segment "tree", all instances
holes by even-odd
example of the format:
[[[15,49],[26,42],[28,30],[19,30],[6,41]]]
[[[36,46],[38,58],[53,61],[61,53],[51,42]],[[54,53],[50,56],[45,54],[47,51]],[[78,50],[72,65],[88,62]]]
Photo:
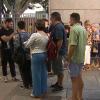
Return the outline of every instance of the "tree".
[[[48,0],[32,0],[32,2],[36,3],[40,3],[46,11],[48,14]]]
[[[20,13],[24,11],[25,10],[25,6],[26,8],[30,1],[31,3],[31,0],[30,0],[4,0],[4,4],[6,5],[7,9],[11,11],[12,13],[14,9],[16,11],[14,12],[19,12]]]
[[[30,2],[35,3],[40,3],[46,11],[47,13],[48,11],[48,0],[4,0],[4,3],[9,11],[13,13],[13,9],[15,13],[18,12],[19,14],[23,13],[23,12],[29,4]]]

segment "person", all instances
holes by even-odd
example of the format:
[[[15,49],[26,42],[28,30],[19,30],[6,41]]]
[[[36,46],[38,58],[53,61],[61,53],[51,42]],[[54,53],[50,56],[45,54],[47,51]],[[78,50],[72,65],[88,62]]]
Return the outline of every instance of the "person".
[[[7,18],[4,22],[4,26],[0,29],[0,33],[1,47],[1,61],[2,69],[5,83],[6,82],[8,82],[7,73],[7,63],[9,63],[10,70],[12,78],[12,80],[17,81],[16,76],[15,66],[12,56],[14,52],[14,51],[13,36],[17,33],[14,33],[13,26],[13,20],[11,18]]]
[[[94,29],[93,38],[93,43],[95,46],[95,57],[96,59],[95,60],[96,64],[94,64],[94,67],[98,69],[100,69],[100,60],[99,56],[100,58],[99,54],[100,50],[100,45],[99,47],[100,43],[100,34],[99,25],[98,24],[94,24],[93,31]]]
[[[91,24],[89,20],[87,20],[84,22],[84,26],[87,32],[87,43],[85,51],[85,59],[84,63],[85,67],[85,70],[90,70],[91,68],[90,59],[91,61],[91,50],[93,42],[93,33]]]
[[[69,38],[70,32],[70,26],[68,25],[64,25],[66,33],[67,33],[67,38]]]
[[[100,32],[97,32],[97,28],[92,24],[91,23],[89,20],[86,20],[84,23],[85,28],[87,32],[87,43],[85,53],[85,63],[84,61],[85,66],[85,70],[90,70],[98,66],[99,65],[95,65],[95,59],[94,58],[96,57],[97,53],[97,45],[96,47],[97,43],[97,40],[96,40],[98,37],[98,33]],[[91,59],[92,61],[90,65],[90,63]]]
[[[49,34],[49,24],[48,19],[43,19],[45,22],[45,27],[44,32],[48,34]]]
[[[70,16],[70,21],[71,27],[69,39],[68,54],[67,58],[67,62],[69,66],[68,68],[69,68],[70,75],[72,83],[72,99],[70,100],[83,100],[82,95],[83,90],[83,86],[82,73],[81,73],[84,62],[85,49],[87,36],[86,34],[87,34],[85,29],[81,26],[79,22],[80,22],[80,15],[77,13],[72,13]]]
[[[98,55],[99,59],[98,60],[99,64],[99,68],[98,68],[100,71],[100,23],[99,26],[99,38],[98,49]]]
[[[25,30],[25,25],[26,25],[24,21],[19,21],[17,25],[18,27],[18,34],[16,36],[15,42],[18,44],[15,44],[15,49],[19,47],[21,45],[20,42],[22,43],[22,46],[25,51],[25,57],[23,62],[21,61],[21,63],[18,63],[19,69],[23,83],[23,86],[21,87],[25,86],[23,87],[29,89],[27,88],[32,87],[32,83],[31,68],[31,64],[30,49],[29,48],[25,48],[24,43],[24,42],[28,40],[29,36],[29,32],[28,34]],[[21,42],[20,40],[21,37]],[[21,60],[23,59],[19,59]]]
[[[50,37],[51,32],[52,28],[51,30],[52,26],[53,25],[49,25],[49,23],[47,19],[44,19],[45,23],[45,28],[44,32],[47,33],[48,37]],[[48,76],[53,76],[52,67],[52,61],[48,60],[47,63]]]
[[[98,60],[99,68],[98,68],[100,71],[100,31],[99,33],[99,38],[98,49],[98,58],[99,56]]]
[[[66,52],[66,37],[67,39],[64,26],[61,20],[61,15],[57,12],[53,12],[51,15],[51,25],[53,26],[51,32],[51,36],[53,39],[53,40],[57,47],[57,57],[52,60],[52,69],[55,75],[57,75],[57,82],[55,84],[51,85],[51,89],[52,88],[54,89],[51,91],[55,92],[58,91],[62,91],[63,89],[63,84],[64,72],[63,74],[64,70],[64,69],[62,61],[64,56],[65,56]]]
[[[44,20],[37,20],[35,24],[37,31],[37,32],[32,34],[28,41],[25,43],[26,47],[30,47],[31,49],[32,59],[31,63],[32,75],[32,84],[33,86],[32,91],[33,89],[31,96],[35,98],[40,98],[45,95],[46,95],[47,91],[47,65],[46,67],[47,52],[46,54],[47,50],[46,48],[48,41],[48,37],[46,33],[44,31],[45,27],[45,23]]]

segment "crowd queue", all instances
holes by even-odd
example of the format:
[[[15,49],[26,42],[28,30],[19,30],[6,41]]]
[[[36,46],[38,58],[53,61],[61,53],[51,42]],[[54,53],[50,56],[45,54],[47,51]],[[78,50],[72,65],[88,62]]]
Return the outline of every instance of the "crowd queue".
[[[57,75],[57,79],[54,84],[53,84],[49,87],[52,88],[52,92],[61,91],[65,88],[63,87],[64,71],[64,67],[68,67],[72,85],[72,97],[68,99],[71,100],[83,100],[83,95],[82,97],[84,84],[82,78],[82,69],[84,70],[88,70],[93,68],[94,67],[98,67],[96,68],[100,69],[100,36],[99,25],[92,24],[89,20],[86,20],[83,26],[81,21],[80,20],[80,15],[77,13],[72,13],[70,16],[70,21],[69,25],[65,25],[62,21],[61,16],[58,12],[54,12],[51,14],[50,21],[50,25],[48,24],[48,20],[40,19],[35,22],[36,32],[30,36],[27,31],[26,33],[25,26],[25,22],[20,20],[17,24],[18,28],[16,32],[13,29],[13,19],[9,18],[5,20],[3,25],[0,30],[1,52],[1,57],[2,73],[4,77],[4,82],[6,83],[8,82],[7,71],[7,66],[9,62],[9,64],[11,75],[13,81],[19,81],[16,77],[16,72],[15,63],[18,65],[19,71],[22,79],[23,85],[21,85],[21,88],[25,88],[27,89],[32,88],[32,92],[30,96],[36,98],[41,98],[46,96],[48,91],[47,79],[49,74]],[[93,59],[96,57],[98,59]]]

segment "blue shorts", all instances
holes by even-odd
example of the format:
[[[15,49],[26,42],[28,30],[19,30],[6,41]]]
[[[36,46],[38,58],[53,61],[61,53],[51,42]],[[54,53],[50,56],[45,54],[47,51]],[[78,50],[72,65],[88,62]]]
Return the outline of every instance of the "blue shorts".
[[[69,72],[71,77],[75,77],[79,76],[82,70],[83,64],[70,63],[69,66]]]

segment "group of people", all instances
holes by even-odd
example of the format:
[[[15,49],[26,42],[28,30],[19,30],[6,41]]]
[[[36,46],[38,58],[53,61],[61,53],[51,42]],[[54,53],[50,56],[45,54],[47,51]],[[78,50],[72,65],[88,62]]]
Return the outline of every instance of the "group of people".
[[[95,69],[95,68],[100,69],[100,28],[99,24],[93,24],[88,20],[87,19],[84,23],[85,28],[87,31],[88,32],[87,37],[87,42],[85,54],[85,60],[84,64],[86,65],[86,70],[90,70]]]
[[[13,20],[9,18],[5,20],[3,27],[0,30],[1,50],[1,59],[2,69],[5,83],[6,82],[8,82],[7,73],[7,63],[9,63],[12,79],[13,81],[17,81],[15,68],[14,55],[16,50],[17,50],[17,54],[15,57],[19,56],[18,55],[18,50],[21,51],[21,55],[19,58],[17,63],[19,67],[20,74],[23,82],[23,87],[28,89],[28,88],[32,87],[32,90],[31,97],[38,98],[40,98],[46,96],[48,91],[48,87],[47,83],[48,75],[47,71],[48,67],[52,66],[52,68],[53,74],[57,76],[57,81],[49,87],[52,88],[52,92],[61,91],[65,88],[63,88],[64,68],[63,59],[65,59],[66,67],[68,67],[70,76],[71,77],[72,87],[72,96],[69,100],[83,100],[83,95],[82,97],[83,90],[83,86],[84,86],[82,78],[82,69],[84,65],[84,63],[88,39],[87,37],[89,32],[80,24],[80,15],[77,13],[72,13],[70,16],[70,29],[68,26],[64,27],[64,25],[62,21],[61,16],[59,12],[53,12],[51,15],[50,20],[50,24],[49,28],[45,27],[45,21],[41,19],[36,21],[35,24],[36,29],[36,33],[34,33],[30,36],[29,37],[28,32],[25,31],[25,22],[23,21],[19,21],[17,25],[18,26],[18,30],[14,33],[13,26]],[[51,39],[54,45],[55,43],[56,49],[56,56],[52,59],[48,60],[48,50],[47,46],[50,41]],[[69,37],[69,39],[67,42],[67,37]],[[68,36],[67,33],[71,33]],[[24,56],[22,56],[23,53]],[[51,50],[53,49],[52,47]]]

